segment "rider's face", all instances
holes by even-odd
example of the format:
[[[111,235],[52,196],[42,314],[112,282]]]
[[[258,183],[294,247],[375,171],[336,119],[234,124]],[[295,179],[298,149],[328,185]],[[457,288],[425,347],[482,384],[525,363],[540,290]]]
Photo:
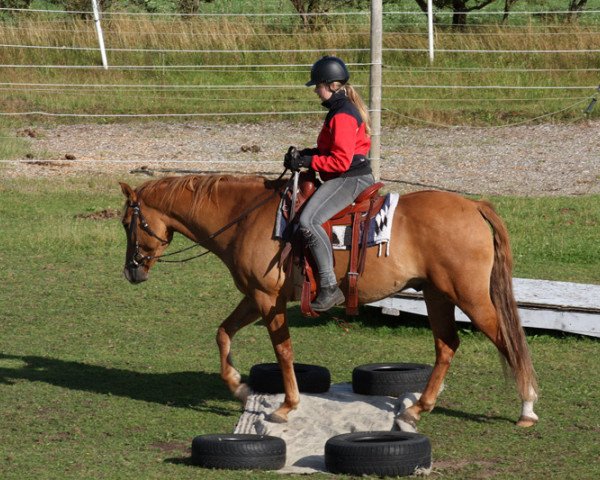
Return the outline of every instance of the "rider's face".
[[[333,93],[330,88],[328,84],[324,83],[320,83],[315,86],[314,92],[318,95],[322,102],[323,101],[327,101],[331,97]]]

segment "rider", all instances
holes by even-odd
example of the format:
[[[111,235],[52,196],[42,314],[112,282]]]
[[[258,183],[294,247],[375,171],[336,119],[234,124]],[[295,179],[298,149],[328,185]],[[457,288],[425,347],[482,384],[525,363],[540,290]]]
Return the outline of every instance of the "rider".
[[[285,157],[284,166],[292,170],[307,168],[318,172],[323,183],[307,202],[299,218],[299,227],[318,267],[320,288],[317,298],[310,304],[314,311],[326,311],[335,305],[343,303],[344,295],[337,283],[333,268],[333,257],[330,240],[321,225],[352,202],[365,188],[374,183],[370,162],[367,156],[370,148],[370,123],[368,111],[360,96],[348,82],[350,75],[345,63],[339,58],[332,56],[324,56],[313,64],[309,81],[305,86],[315,86],[314,91],[320,97],[323,106],[329,110],[317,140],[317,148],[309,148],[298,151],[295,147],[290,147]]]

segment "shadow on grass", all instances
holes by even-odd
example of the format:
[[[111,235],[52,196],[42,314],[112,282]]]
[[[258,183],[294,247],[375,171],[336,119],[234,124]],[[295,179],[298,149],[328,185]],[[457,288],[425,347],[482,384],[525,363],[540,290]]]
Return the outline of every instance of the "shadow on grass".
[[[20,356],[0,354],[0,360],[22,361],[25,365],[12,368],[0,367],[0,383],[11,385],[16,380],[26,380],[32,382],[42,382],[63,388],[124,397],[179,408],[186,408],[229,416],[232,410],[205,404],[209,400],[233,400],[218,374],[200,372],[144,373],[130,370],[120,369],[38,356]]]
[[[191,453],[187,456],[177,457],[167,458],[162,461],[165,463],[175,465],[180,465],[190,467],[202,468],[201,467],[197,467],[193,462],[192,460]]]
[[[296,328],[322,326],[332,322],[361,325],[361,327],[374,329],[382,327],[394,328],[407,327],[419,330],[430,331],[428,319],[426,316],[404,312],[398,316],[383,314],[380,309],[373,307],[367,307],[361,306],[357,316],[347,316],[343,307],[335,307],[316,318],[303,317],[299,306],[295,305],[287,309],[289,325]]]
[[[452,417],[471,422],[480,423],[494,423],[501,422],[513,424],[515,423],[514,419],[502,416],[495,416],[475,414],[463,411],[459,411],[445,407],[437,406],[429,413],[433,415],[442,415],[446,417]]]
[[[288,322],[290,326],[298,328],[320,326],[336,322],[340,327],[358,325],[363,328],[376,329],[384,327],[392,329],[401,328],[415,332],[422,333],[431,332],[428,316],[401,311],[399,316],[383,314],[380,308],[361,306],[358,316],[347,316],[343,307],[335,307],[316,318],[303,317],[299,306],[295,306],[288,308]],[[529,337],[572,338],[580,338],[590,340],[598,340],[595,338],[575,333],[546,329],[524,327],[525,335]],[[479,333],[478,329],[470,323],[461,321],[456,323],[458,331],[462,334],[472,334]]]

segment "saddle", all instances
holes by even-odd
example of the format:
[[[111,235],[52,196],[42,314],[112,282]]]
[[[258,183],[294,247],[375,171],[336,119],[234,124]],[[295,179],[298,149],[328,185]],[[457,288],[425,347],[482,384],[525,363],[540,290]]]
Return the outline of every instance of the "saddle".
[[[332,226],[342,225],[351,227],[351,236],[348,271],[346,275],[346,282],[342,286],[346,299],[346,314],[351,315],[358,315],[358,279],[364,270],[369,231],[371,220],[379,212],[386,198],[378,193],[385,184],[378,182],[366,188],[353,202],[324,223],[323,227],[332,241]],[[293,262],[300,267],[303,277],[301,300],[301,310],[304,316],[315,317],[320,316],[309,306],[317,294],[317,268],[309,249],[304,243],[301,235],[294,235],[290,243]],[[313,171],[300,173],[294,216],[291,215],[292,195],[291,187],[286,192],[283,199],[283,216],[289,221],[290,216],[294,219],[292,224],[296,222],[306,202],[317,189],[320,184]]]

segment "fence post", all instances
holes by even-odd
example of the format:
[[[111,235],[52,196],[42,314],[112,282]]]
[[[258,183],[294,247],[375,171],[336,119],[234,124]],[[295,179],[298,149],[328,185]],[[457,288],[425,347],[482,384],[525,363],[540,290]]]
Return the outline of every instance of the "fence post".
[[[369,103],[371,120],[371,144],[370,157],[374,176],[376,180],[380,180],[381,130],[381,111],[382,89],[382,38],[383,34],[382,17],[383,13],[382,0],[371,0],[370,53],[371,57],[370,64],[370,99]]]
[[[430,63],[433,63],[434,59],[434,41],[433,18],[433,0],[428,0],[427,4],[428,10],[427,9],[428,23],[428,33],[429,51],[429,55]]]
[[[100,51],[103,65],[105,70],[107,70],[108,66],[105,48],[103,36],[102,29],[100,21],[99,9],[98,7],[97,0],[92,0],[92,5],[95,25],[97,33]]]

